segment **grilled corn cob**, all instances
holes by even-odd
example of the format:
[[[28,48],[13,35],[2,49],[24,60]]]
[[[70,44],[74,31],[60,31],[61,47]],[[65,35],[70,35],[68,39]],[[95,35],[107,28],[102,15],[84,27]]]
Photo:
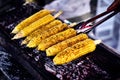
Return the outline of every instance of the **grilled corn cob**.
[[[17,39],[22,38],[26,36],[35,30],[41,27],[42,26],[43,26],[47,24],[55,19],[51,14],[48,14],[48,15],[40,19],[39,19],[28,26],[26,27],[14,36],[12,39]]]
[[[49,29],[46,31],[45,31],[37,36],[38,37],[34,37],[27,45],[27,47],[36,47],[41,41],[47,37],[48,37],[61,31],[66,28],[68,28],[67,25],[68,24],[63,23],[65,24],[60,24],[56,26],[54,26],[54,27]]]
[[[15,27],[11,33],[15,33],[13,34],[17,33],[25,27],[29,25],[35,21],[41,18],[42,17],[43,17],[51,13],[52,12],[46,9],[42,9],[44,10],[41,10],[38,12],[27,18],[21,22]]]
[[[50,47],[47,49],[46,48],[46,52],[47,56],[54,56],[55,55],[66,48],[71,46],[80,41],[87,39],[89,37],[85,34],[80,34],[78,35],[73,37],[59,43]]]
[[[51,46],[66,39],[72,37],[76,35],[76,30],[75,30],[72,28],[68,28],[67,30],[63,31],[49,37],[44,40],[41,41],[40,44],[39,44],[37,49],[39,50],[46,51],[44,50]]]
[[[72,46],[67,48],[56,55],[53,60],[54,64],[58,65],[62,64],[67,63],[80,57],[86,54],[94,51],[96,47],[96,43],[92,40],[90,39],[86,39],[86,40],[79,42]]]
[[[36,30],[32,33],[26,37],[24,41],[22,41],[21,46],[23,44],[27,44],[32,38],[37,36],[44,31],[49,29],[50,28],[51,28],[57,25],[61,24],[63,23],[59,20],[55,20],[53,21],[48,24],[44,26],[43,26],[37,30]]]

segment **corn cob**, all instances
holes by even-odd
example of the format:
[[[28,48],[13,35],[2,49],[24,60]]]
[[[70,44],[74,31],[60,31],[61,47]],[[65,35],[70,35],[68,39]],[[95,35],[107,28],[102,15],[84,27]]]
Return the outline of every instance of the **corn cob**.
[[[52,15],[48,14],[48,15],[34,22],[28,26],[26,27],[14,36],[13,39],[17,39],[22,38],[26,36],[35,30],[41,27],[42,26],[43,26],[51,21],[55,20],[54,19],[54,17]]]
[[[53,16],[50,14],[47,15],[40,19],[39,19],[28,26],[26,27],[14,36],[12,39],[17,39],[22,38],[28,35],[35,30],[47,24],[52,21],[62,13],[63,12],[59,12],[54,16]]]
[[[22,41],[21,45],[26,44],[34,37],[38,36],[39,34],[46,30],[48,30],[48,29],[60,24],[61,24],[63,23],[59,20],[55,20],[53,21],[48,24],[44,26],[43,26],[37,30],[36,30],[32,33],[26,37],[24,41]]]
[[[60,32],[54,35],[49,37],[44,40],[42,40],[38,46],[38,48],[37,49],[42,51],[46,51],[44,50],[51,46],[66,39],[72,37],[76,35],[76,31],[72,28],[68,28],[67,30]]]
[[[39,43],[44,39],[48,37],[61,31],[66,28],[67,28],[67,24],[63,23],[65,24],[60,24],[56,26],[54,26],[54,27],[49,29],[46,31],[45,31],[37,36],[38,37],[34,37],[27,45],[27,47],[34,47],[38,46]]]
[[[87,39],[89,37],[85,34],[82,34],[82,33],[78,35],[68,39],[57,44],[52,46],[47,49],[46,48],[46,52],[47,56],[54,56],[55,55],[66,48],[71,46],[80,41]]]
[[[27,18],[21,22],[15,27],[11,33],[15,33],[13,34],[17,33],[25,27],[29,25],[35,21],[51,13],[51,11],[44,9],[42,10],[41,10],[38,12]]]
[[[53,60],[54,64],[58,65],[67,63],[80,57],[86,54],[94,51],[96,47],[96,42],[94,42],[94,41],[90,39],[86,39],[86,40],[79,42],[72,46],[67,48],[56,55]]]

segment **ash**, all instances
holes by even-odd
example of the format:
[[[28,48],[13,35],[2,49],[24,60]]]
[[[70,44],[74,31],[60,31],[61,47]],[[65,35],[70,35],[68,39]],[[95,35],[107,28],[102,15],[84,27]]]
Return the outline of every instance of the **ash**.
[[[91,61],[89,57],[85,57],[87,58],[81,59],[81,58],[66,64],[60,65],[56,66],[58,65],[54,65],[54,64],[50,58],[46,58],[45,61],[46,61],[45,66],[46,70],[48,71],[57,77],[61,80],[103,80],[110,79],[110,77],[108,73],[100,68],[95,64],[93,64],[95,63]]]

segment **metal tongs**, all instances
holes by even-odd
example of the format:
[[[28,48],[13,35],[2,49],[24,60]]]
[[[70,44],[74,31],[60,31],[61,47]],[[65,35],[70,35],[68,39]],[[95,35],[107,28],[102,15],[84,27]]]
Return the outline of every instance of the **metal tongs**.
[[[88,33],[99,25],[113,16],[117,14],[120,10],[120,9],[117,9],[120,7],[116,8],[115,8],[111,10],[108,10],[98,15],[83,22],[82,21],[82,25],[80,21],[79,26],[80,26],[79,29],[77,31],[77,33]],[[102,18],[101,20],[100,20],[94,24],[92,25],[87,25],[92,22],[93,22],[97,19],[100,19],[98,18]],[[103,18],[102,17],[105,17]]]

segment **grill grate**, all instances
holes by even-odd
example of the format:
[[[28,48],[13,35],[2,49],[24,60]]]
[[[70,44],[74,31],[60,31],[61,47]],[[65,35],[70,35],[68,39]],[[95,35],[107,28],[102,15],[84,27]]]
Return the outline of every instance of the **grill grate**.
[[[28,4],[26,5],[9,12],[8,13],[1,16],[0,21],[0,29],[5,35],[6,33],[6,39],[5,39],[7,43],[6,45],[3,45],[13,56],[16,60],[24,66],[35,78],[35,79],[40,80],[46,79],[44,80],[57,80],[55,79],[68,80],[87,80],[92,79],[90,80],[97,79],[109,79],[116,78],[118,77],[114,75],[118,75],[120,74],[120,68],[119,70],[120,64],[120,57],[119,59],[117,55],[111,58],[115,61],[113,62],[117,61],[115,65],[111,67],[111,61],[109,60],[109,56],[113,56],[114,51],[112,52],[111,50],[107,50],[107,47],[103,47],[104,45],[101,46],[101,44],[97,46],[97,49],[93,52],[78,59],[71,62],[70,63],[59,66],[55,66],[52,61],[52,58],[54,57],[46,57],[45,52],[38,51],[34,49],[30,49],[25,47],[26,46],[20,46],[20,44],[23,39],[11,41],[11,37],[14,36],[10,34],[11,30],[22,20],[43,8],[41,8],[33,4]],[[107,60],[104,63],[100,61],[103,59]],[[115,69],[118,70],[114,72],[114,71]],[[105,56],[104,54],[109,54]],[[104,65],[105,66],[100,66],[100,65]],[[96,58],[100,56],[100,58]],[[106,65],[104,64],[109,63]],[[111,69],[112,67],[114,69]],[[115,74],[112,73],[115,72]],[[109,68],[110,66],[111,68]],[[109,55],[110,54],[112,55]],[[109,67],[106,67],[107,66]]]

